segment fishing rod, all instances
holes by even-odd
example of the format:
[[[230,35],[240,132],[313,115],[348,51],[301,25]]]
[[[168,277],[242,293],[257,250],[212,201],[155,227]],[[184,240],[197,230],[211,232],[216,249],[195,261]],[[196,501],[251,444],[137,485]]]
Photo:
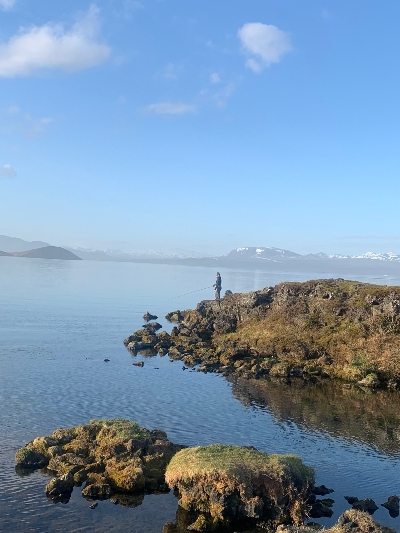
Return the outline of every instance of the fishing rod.
[[[193,291],[173,297],[170,299],[174,299],[191,294],[197,292],[211,288],[213,287],[211,286],[209,286],[207,287]]]

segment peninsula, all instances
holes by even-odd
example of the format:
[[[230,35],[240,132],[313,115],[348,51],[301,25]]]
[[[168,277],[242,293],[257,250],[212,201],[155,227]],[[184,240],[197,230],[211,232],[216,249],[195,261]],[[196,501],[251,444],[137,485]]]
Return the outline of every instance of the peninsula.
[[[194,310],[176,311],[168,314],[166,318],[177,323],[170,334],[163,332],[158,334],[148,326],[127,337],[124,343],[131,352],[136,353],[145,349],[152,349],[206,372],[218,372],[225,375],[234,374],[249,378],[272,377],[286,379],[293,378],[314,379],[335,378],[366,387],[400,389],[400,287],[375,285],[340,279],[322,279],[305,282],[287,282],[258,291],[241,294],[228,293],[221,300],[201,301]]]

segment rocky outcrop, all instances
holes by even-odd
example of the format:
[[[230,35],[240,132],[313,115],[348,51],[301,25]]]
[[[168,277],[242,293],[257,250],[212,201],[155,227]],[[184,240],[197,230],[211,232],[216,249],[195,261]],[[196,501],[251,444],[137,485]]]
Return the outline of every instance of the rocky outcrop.
[[[33,469],[46,467],[48,472],[54,476],[46,487],[46,494],[54,501],[68,501],[74,486],[83,486],[82,495],[89,499],[106,499],[121,493],[144,493],[144,491],[168,491],[164,478],[166,466],[174,454],[184,447],[169,441],[165,432],[158,430],[150,431],[141,427],[135,422],[123,419],[114,420],[94,420],[89,424],[66,429],[57,429],[51,436],[37,438],[16,452],[16,461],[20,467]]]
[[[188,366],[197,366],[199,371],[238,375],[248,378],[257,378],[269,376],[285,379],[300,377],[304,379],[338,378],[357,384],[361,387],[373,389],[386,386],[391,389],[400,388],[400,288],[366,284],[338,279],[312,280],[304,283],[284,283],[246,294],[228,294],[222,300],[203,301],[198,304],[195,310],[177,311],[167,314],[166,319],[177,322],[170,335],[165,334],[162,338],[154,332],[139,330],[124,340],[125,344],[133,353],[151,347],[163,354],[168,353],[172,359],[180,359]]]
[[[157,320],[159,316],[153,315],[147,311],[146,312],[143,316],[143,319],[148,322],[149,321],[153,320]]]
[[[339,518],[337,524],[331,528],[323,531],[326,533],[395,533],[395,530],[388,527],[382,526],[373,520],[368,513],[355,510],[347,510]],[[304,526],[300,527],[281,525],[277,528],[276,533],[315,533],[316,528],[311,526]]]
[[[166,480],[170,487],[179,490],[179,506],[188,512],[194,514],[195,520],[187,529],[197,531],[211,531],[221,526],[227,526],[238,521],[246,521],[260,519],[282,523],[288,521],[301,524],[309,508],[308,502],[314,481],[314,471],[303,464],[300,458],[292,455],[269,455],[249,447],[247,448],[217,444],[209,446],[190,448],[181,451],[173,457],[166,471]]]
[[[398,516],[399,516],[399,497],[396,495],[392,495],[394,496],[389,496],[387,502],[380,504],[387,509],[388,509],[390,516],[394,518]]]

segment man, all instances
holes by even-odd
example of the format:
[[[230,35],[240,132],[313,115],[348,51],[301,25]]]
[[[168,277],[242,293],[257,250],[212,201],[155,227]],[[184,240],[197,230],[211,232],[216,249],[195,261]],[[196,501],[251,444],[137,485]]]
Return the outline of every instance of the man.
[[[221,277],[219,272],[217,272],[216,277],[216,282],[217,283],[213,284],[215,295],[215,299],[219,300],[220,299],[221,285]]]

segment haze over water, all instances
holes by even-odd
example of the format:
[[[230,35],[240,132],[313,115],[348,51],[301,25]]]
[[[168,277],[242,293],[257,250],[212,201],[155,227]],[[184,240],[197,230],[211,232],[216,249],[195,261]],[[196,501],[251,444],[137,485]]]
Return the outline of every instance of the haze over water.
[[[332,385],[303,387],[302,382],[288,386],[272,383],[226,379],[219,375],[182,371],[182,362],[169,362],[168,357],[136,357],[144,362],[144,368],[132,366],[133,358],[122,344],[124,338],[143,324],[142,316],[146,310],[159,316],[159,321],[168,332],[172,326],[164,320],[165,313],[177,309],[194,308],[201,299],[211,298],[215,271],[209,268],[123,263],[77,261],[54,261],[0,257],[0,428],[0,530],[20,532],[86,531],[128,531],[161,533],[164,523],[174,520],[177,502],[174,495],[146,496],[142,505],[132,510],[104,501],[93,511],[76,487],[69,503],[56,505],[47,500],[44,491],[49,476],[39,472],[20,478],[15,471],[14,453],[17,449],[36,437],[50,434],[54,429],[85,423],[94,418],[127,417],[146,427],[164,429],[172,441],[188,445],[220,442],[254,446],[266,452],[299,454],[305,463],[316,468],[317,483],[333,488],[334,517],[317,521],[330,526],[348,506],[343,495],[373,498],[378,505],[394,494],[400,495],[400,425],[398,416],[399,394],[375,394],[345,390]],[[288,273],[229,269],[221,272],[223,291],[246,292],[284,281],[300,281],[330,276],[325,273]],[[340,276],[362,281],[400,286],[400,277],[386,275]],[[400,518],[391,518],[383,507],[374,514],[374,519],[400,531]]]

